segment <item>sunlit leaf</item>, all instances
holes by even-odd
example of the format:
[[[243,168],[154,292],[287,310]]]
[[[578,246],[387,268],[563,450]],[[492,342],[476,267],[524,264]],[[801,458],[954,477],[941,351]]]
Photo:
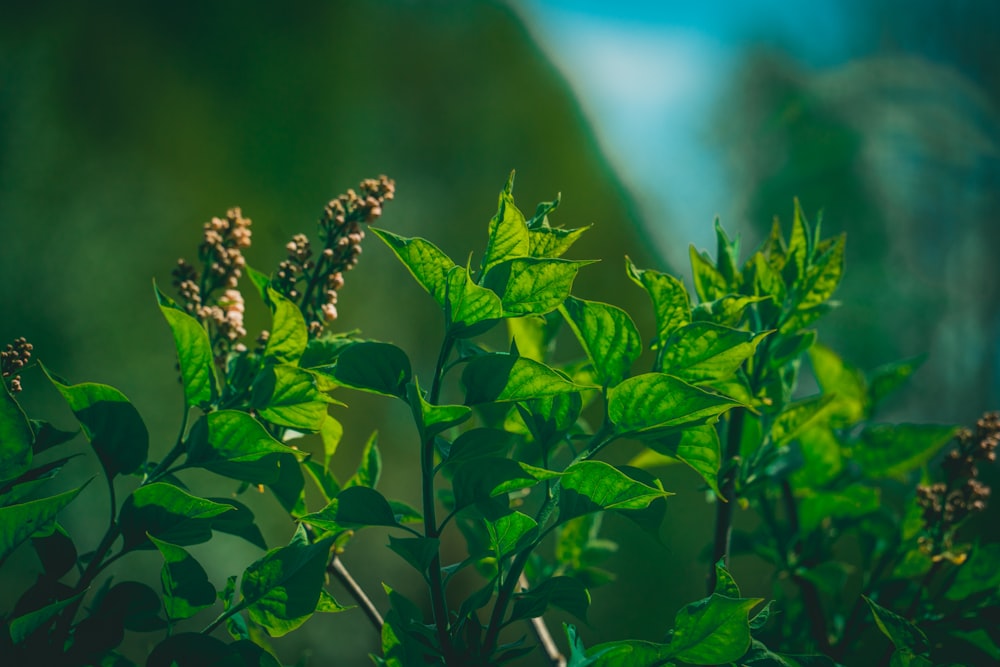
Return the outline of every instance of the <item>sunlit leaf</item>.
[[[834,240],[831,245],[821,256],[817,257],[807,270],[804,279],[799,287],[799,296],[798,309],[806,309],[817,306],[825,302],[832,296],[840,282],[844,268],[844,249],[846,236],[842,234]]]
[[[409,238],[399,236],[383,229],[371,228],[372,232],[386,243],[423,288],[429,293],[442,308],[445,306],[448,273],[457,265],[431,242],[419,237]]]
[[[809,350],[809,357],[818,382],[824,394],[831,394],[835,397],[828,409],[833,425],[838,426],[852,425],[865,417],[868,409],[868,392],[866,380],[861,372],[849,366],[832,350],[819,344],[814,344]]]
[[[575,392],[594,387],[576,384],[555,370],[543,364],[510,354],[502,353],[490,353],[470,360],[463,372],[462,381],[466,388],[466,405],[472,405],[490,402],[521,401],[564,393]]]
[[[714,422],[722,413],[738,405],[735,401],[697,388],[675,377],[660,373],[649,373],[627,379],[608,392],[608,415],[617,433],[631,435],[661,433],[666,431]]]
[[[433,405],[426,401],[415,379],[407,388],[407,397],[419,420],[418,425],[422,434],[423,438],[427,439],[462,423],[471,417],[473,411],[468,406],[460,405]]]
[[[515,206],[512,194],[513,174],[512,174],[500,195],[497,213],[490,221],[488,229],[488,240],[486,250],[482,260],[481,269],[484,274],[497,264],[511,258],[529,256],[529,236],[525,218],[521,211]]]
[[[582,515],[604,510],[641,510],[646,508],[654,501],[660,498],[665,498],[673,494],[655,486],[650,486],[633,479],[609,464],[599,461],[581,461],[568,467],[560,480],[559,523]]]
[[[646,446],[658,453],[681,461],[696,471],[716,494],[720,493],[717,480],[722,458],[719,437],[714,426],[704,425],[685,429],[681,432],[667,435],[661,438],[645,440]]]
[[[289,364],[280,364],[264,369],[255,384],[252,401],[261,418],[271,423],[305,432],[315,432],[320,430],[327,414],[327,406],[332,400],[317,387],[316,377],[310,372]]]
[[[503,304],[504,317],[531,315],[541,315],[556,309],[569,295],[574,280],[580,268],[593,262],[540,258],[519,258],[505,261],[495,266],[485,275],[483,284],[497,293]]]
[[[827,394],[796,402],[785,406],[775,418],[771,425],[770,438],[776,446],[781,447],[788,444],[801,433],[822,419],[825,410],[834,398],[832,395]]]
[[[499,559],[503,558],[524,547],[538,534],[538,524],[534,519],[520,512],[512,512],[494,520],[484,519],[494,555]]]
[[[306,454],[280,443],[269,434],[263,425],[246,412],[235,410],[221,410],[205,414],[192,428],[187,441],[187,464],[207,469],[222,475],[253,483],[271,483],[279,477],[279,455],[286,454],[301,458]]]
[[[691,322],[691,307],[690,298],[684,285],[680,280],[670,275],[656,271],[639,269],[626,257],[626,269],[629,277],[637,284],[646,290],[653,302],[657,332],[653,342],[653,349],[659,349],[673,331]]]
[[[265,356],[273,358],[280,363],[296,363],[302,355],[306,348],[308,340],[308,330],[303,315],[296,304],[272,288],[268,286],[267,293],[272,312],[272,326],[265,350]]]
[[[699,253],[692,244],[689,251],[695,290],[701,302],[713,301],[722,297],[729,293],[727,282],[706,253]]]
[[[733,329],[708,322],[694,322],[675,331],[666,342],[660,358],[660,371],[694,383],[725,379],[729,377],[749,358],[753,355],[759,343],[767,334],[756,334],[746,331]]]
[[[154,288],[161,312],[171,328],[178,356],[179,367],[187,406],[202,406],[208,404],[217,393],[217,381],[212,346],[205,328],[199,321],[179,308],[173,300],[163,294],[154,283]]]
[[[712,665],[729,663],[738,660],[747,650],[750,644],[749,611],[761,601],[760,599],[735,599],[716,594],[707,598],[687,605],[677,613],[669,647],[671,656],[695,665]]]
[[[466,268],[455,266],[449,272],[447,277],[448,285],[445,312],[449,334],[458,337],[470,337],[482,334],[503,317],[503,305],[496,293],[475,283]]]
[[[623,379],[642,350],[639,334],[631,318],[624,310],[608,304],[568,297],[563,305],[563,312],[595,369],[598,380],[605,386],[613,386]]]

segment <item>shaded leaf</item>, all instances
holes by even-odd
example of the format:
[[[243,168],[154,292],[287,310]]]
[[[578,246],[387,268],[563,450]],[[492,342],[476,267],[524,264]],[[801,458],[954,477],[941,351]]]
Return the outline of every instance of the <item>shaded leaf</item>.
[[[925,464],[954,437],[957,429],[953,426],[914,424],[877,424],[869,426],[862,431],[860,439],[853,449],[853,458],[863,468],[867,475],[874,478],[883,477],[901,478]]]
[[[761,601],[760,599],[735,599],[716,594],[686,606],[677,613],[669,647],[671,656],[696,665],[711,665],[729,663],[737,660],[746,652],[750,645],[749,611]]]
[[[332,370],[332,375],[338,383],[357,389],[387,396],[406,397],[406,386],[412,378],[412,369],[409,358],[403,350],[392,344],[377,342],[360,342],[352,345],[341,352],[336,365]]]
[[[389,535],[389,548],[399,555],[425,577],[432,561],[439,554],[440,542],[439,538],[417,537],[409,537],[399,538]]]
[[[879,630],[888,637],[897,651],[918,655],[926,654],[930,648],[926,635],[915,625],[901,616],[879,605],[863,594],[863,598],[871,610]]]
[[[233,509],[214,518],[212,524],[213,530],[240,537],[253,545],[265,550],[267,546],[260,529],[256,523],[255,518],[249,507],[232,498],[209,497],[205,499],[218,503],[230,505]]]
[[[557,478],[561,474],[505,458],[480,458],[462,463],[455,472],[452,482],[456,510],[513,491],[530,487],[544,480]]]
[[[422,438],[425,440],[464,422],[472,416],[472,410],[468,406],[460,405],[434,405],[426,401],[415,379],[407,388],[407,397],[417,419]]]
[[[475,357],[468,362],[462,374],[462,381],[466,389],[466,405],[472,405],[491,402],[521,401],[564,393],[575,392],[596,387],[576,384],[555,370],[541,363],[507,353],[492,353]]]
[[[184,546],[208,541],[211,537],[213,518],[223,513],[234,510],[231,505],[219,503],[196,497],[171,484],[159,482],[137,488],[125,501],[119,513],[119,524],[124,541],[124,551],[140,548],[154,548],[147,538],[147,534],[173,544]]]
[[[327,415],[327,405],[333,401],[317,387],[316,377],[310,372],[289,364],[280,364],[265,368],[254,383],[252,401],[253,407],[257,409],[261,418],[271,423],[305,432],[315,432],[320,430]]]
[[[539,585],[515,595],[513,607],[508,624],[517,620],[541,617],[549,606],[554,606],[564,610],[585,621],[590,602],[590,594],[584,585],[576,578],[564,576],[557,576],[546,580]]]
[[[163,602],[164,610],[170,619],[180,620],[190,618],[200,611],[214,604],[216,600],[216,592],[203,567],[182,547],[158,540],[154,537],[149,538],[164,558],[164,564],[161,570],[161,583],[164,594]]]
[[[381,454],[378,447],[378,432],[374,430],[363,448],[360,463],[354,475],[344,483],[344,487],[365,486],[374,489],[377,485],[381,475],[382,463]]]
[[[187,440],[187,459],[185,465],[201,467],[221,475],[253,483],[274,483],[280,475],[279,458],[285,454],[300,458],[306,454],[280,443],[269,434],[263,425],[246,412],[235,410],[219,410],[205,415],[193,426]]]
[[[9,392],[4,382],[0,381],[3,390],[0,394],[0,482],[16,478],[26,471],[30,466],[32,459],[32,447],[35,437],[30,422],[18,403]]]
[[[950,600],[961,600],[971,595],[985,591],[997,589],[1000,585],[1000,544],[992,543],[979,546],[973,550],[967,561],[960,566],[953,582],[946,592],[945,597]]]
[[[399,523],[396,513],[384,496],[374,489],[364,486],[356,486],[345,489],[324,508],[318,512],[305,515],[299,520],[319,528],[338,534],[346,530],[370,526],[384,526],[397,527]]]
[[[688,428],[678,433],[670,434],[658,439],[649,439],[645,441],[646,446],[660,454],[674,458],[686,464],[699,474],[716,494],[720,494],[717,480],[721,462],[721,445],[718,434],[714,426],[707,425]]]
[[[523,548],[538,535],[538,524],[534,519],[520,512],[512,512],[494,520],[484,519],[493,552],[497,559],[501,559]]]
[[[54,496],[0,508],[0,562],[7,558],[10,553],[33,535],[37,531],[47,527],[53,522],[57,514],[73,500],[87,484],[80,487]]]

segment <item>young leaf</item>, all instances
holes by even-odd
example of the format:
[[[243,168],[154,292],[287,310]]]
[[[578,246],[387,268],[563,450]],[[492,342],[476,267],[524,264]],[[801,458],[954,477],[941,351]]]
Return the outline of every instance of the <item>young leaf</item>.
[[[494,325],[503,315],[503,305],[496,293],[475,283],[466,268],[455,266],[449,272],[447,278],[447,299],[445,307],[445,313],[449,335],[462,338],[467,338],[482,334]]]
[[[741,595],[739,588],[731,574],[724,565],[724,560],[720,559],[715,565],[716,580],[713,593],[730,598],[739,599]]]
[[[708,321],[726,327],[737,327],[743,319],[746,309],[751,305],[768,300],[768,296],[748,296],[726,295],[714,301],[701,303],[693,309],[691,316],[694,321]]]
[[[305,529],[300,526],[288,545],[270,551],[244,571],[240,588],[250,619],[265,628],[270,636],[282,636],[300,626],[315,612],[318,603],[333,540],[332,536],[310,545]]]
[[[729,663],[737,660],[746,652],[750,645],[749,611],[762,600],[758,599],[735,599],[716,594],[686,606],[677,613],[669,648],[671,656],[696,665],[712,665]]]
[[[558,576],[546,580],[538,586],[519,593],[515,596],[513,608],[507,623],[511,623],[517,620],[541,617],[549,606],[554,606],[564,610],[585,621],[590,601],[590,594],[584,585],[574,577]]]
[[[175,620],[187,619],[216,602],[216,592],[203,567],[182,547],[158,540],[150,536],[151,541],[165,559],[161,574],[161,584],[164,592],[163,605],[168,618]]]
[[[372,232],[386,243],[398,258],[407,268],[417,281],[435,300],[443,308],[445,304],[448,276],[453,267],[457,266],[452,260],[433,244],[422,238],[406,238],[378,228],[371,228]]]
[[[187,440],[187,465],[201,467],[225,476],[253,483],[272,483],[280,475],[278,457],[284,453],[301,459],[305,454],[280,443],[269,434],[263,425],[246,412],[234,410],[221,410],[206,414],[193,426]]]
[[[329,471],[330,462],[337,449],[343,434],[343,425],[328,414],[321,425],[320,434],[323,445],[323,468]]]
[[[691,307],[690,298],[682,282],[673,276],[656,271],[638,269],[626,256],[626,268],[628,276],[637,284],[646,290],[653,302],[657,332],[653,340],[652,349],[659,349],[672,332],[691,322]]]
[[[172,332],[175,343],[186,403],[190,407],[207,405],[217,394],[218,382],[215,373],[214,357],[210,340],[205,327],[196,319],[179,308],[173,300],[163,294],[154,283],[154,288],[160,309]]]
[[[699,253],[692,244],[689,251],[695,290],[701,302],[715,301],[729,293],[728,285],[726,280],[706,253]]]
[[[68,403],[81,425],[109,479],[119,474],[135,472],[148,456],[149,435],[145,425],[136,409],[121,392],[109,386],[95,383],[85,383],[69,386],[57,381],[46,369],[46,374]]]
[[[704,391],[670,375],[658,373],[647,373],[627,379],[608,392],[608,415],[618,434],[634,436],[648,434],[661,435],[668,431],[714,422],[724,412],[740,404],[733,400]]]
[[[305,432],[318,432],[327,416],[327,405],[333,401],[318,388],[315,376],[310,372],[287,363],[266,367],[254,383],[252,403],[257,410],[261,418],[271,423]]]
[[[176,545],[185,546],[204,542],[210,540],[214,516],[234,510],[231,505],[214,502],[193,496],[171,484],[158,482],[137,488],[125,501],[119,513],[119,524],[124,541],[123,550],[128,551],[140,548],[147,549],[154,548],[148,541],[148,535]]]
[[[649,439],[645,441],[646,446],[658,453],[681,461],[698,473],[716,494],[720,495],[718,484],[718,475],[721,465],[721,446],[718,434],[713,425],[691,427],[657,439]]]
[[[501,559],[524,547],[538,535],[538,524],[534,519],[520,512],[515,511],[500,517],[494,520],[484,519],[493,552],[497,559]]]
[[[541,363],[507,353],[492,353],[479,356],[470,360],[463,372],[462,381],[466,389],[466,405],[493,402],[518,401],[580,391],[597,387],[575,384],[557,371]]]
[[[529,229],[529,256],[543,258],[557,258],[562,256],[590,227],[567,229],[544,226],[536,228]]]
[[[600,461],[581,461],[568,467],[560,480],[559,523],[593,512],[609,510],[641,510],[647,508],[655,500],[675,495],[660,488],[636,481],[611,465]]]
[[[568,297],[562,306],[562,311],[595,369],[598,381],[605,386],[613,386],[623,379],[642,350],[639,334],[631,318],[624,310],[608,304]]]
[[[515,206],[512,194],[513,174],[511,176],[499,197],[498,211],[489,224],[487,247],[481,265],[481,270],[484,274],[497,264],[511,258],[529,256],[529,236],[524,214]]]
[[[265,350],[265,357],[270,357],[281,363],[297,363],[306,348],[308,340],[308,330],[303,315],[296,304],[269,286],[266,291],[273,315],[272,326]]]
[[[29,538],[37,531],[50,525],[61,510],[73,500],[86,485],[58,495],[0,508],[0,563],[2,563],[12,551]]]
[[[542,315],[556,309],[569,295],[574,280],[580,268],[593,262],[540,258],[519,258],[505,261],[492,268],[483,278],[483,285],[495,291],[501,299],[504,317],[516,317],[534,314]]]
[[[0,394],[0,482],[16,478],[26,471],[30,466],[32,458],[32,445],[35,437],[27,417],[17,402],[9,392],[4,383],[0,381],[3,390]]]
[[[412,369],[409,358],[403,350],[392,344],[377,342],[360,342],[352,345],[341,352],[332,373],[337,383],[368,392],[406,399],[406,386],[412,378]]]
[[[834,240],[829,248],[812,262],[799,289],[799,297],[797,308],[803,310],[815,307],[825,302],[832,296],[840,282],[844,268],[844,249],[846,236],[842,234]]]
[[[660,358],[660,371],[693,383],[709,382],[728,378],[749,358],[753,355],[759,343],[768,333],[755,334],[706,322],[694,322],[675,331],[666,342]]]
[[[953,426],[902,424],[895,425],[883,424],[870,425],[862,431],[860,441],[854,449],[854,459],[871,478],[890,477],[899,479],[927,462],[954,437],[956,430]]]
[[[717,268],[723,279],[730,288],[737,288],[742,281],[739,271],[739,253],[740,243],[738,235],[735,241],[731,241],[722,226],[720,221],[717,217],[714,222],[714,226],[717,238]]]

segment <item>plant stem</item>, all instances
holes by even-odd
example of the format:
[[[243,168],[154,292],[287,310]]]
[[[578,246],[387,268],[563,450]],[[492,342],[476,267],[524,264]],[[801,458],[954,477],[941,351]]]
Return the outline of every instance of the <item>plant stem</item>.
[[[732,529],[733,511],[737,470],[733,464],[735,459],[739,455],[745,408],[735,408],[730,413],[724,462],[729,468],[720,488],[720,498],[716,505],[716,516],[712,555],[708,579],[708,593],[711,594],[714,590],[716,582],[715,564],[722,560],[724,566],[728,568]]]
[[[338,556],[334,556],[326,570],[337,579],[352,596],[375,627],[377,631],[381,632],[384,621],[374,604],[346,568]]]
[[[530,619],[532,628],[549,661],[553,667],[567,667],[567,661],[560,651],[542,616]],[[522,590],[526,590],[528,586],[527,580],[523,573],[519,577],[519,584]]]

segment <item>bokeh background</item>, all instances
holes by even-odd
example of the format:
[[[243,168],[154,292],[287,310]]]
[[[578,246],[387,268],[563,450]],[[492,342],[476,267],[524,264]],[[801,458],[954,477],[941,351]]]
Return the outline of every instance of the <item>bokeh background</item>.
[[[380,222],[395,232],[431,238],[455,259],[481,247],[498,192],[511,169],[517,169],[516,197],[525,211],[561,192],[564,200],[553,221],[570,226],[594,225],[572,256],[606,258],[581,274],[576,293],[646,313],[645,295],[623,278],[621,256],[688,277],[687,245],[710,249],[715,215],[751,249],[777,216],[789,223],[795,196],[811,215],[822,209],[825,234],[848,232],[848,269],[839,297],[846,305],[823,322],[820,337],[862,368],[925,352],[930,358],[885,418],[966,424],[1000,401],[1000,223],[1000,42],[1000,5],[988,0],[941,3],[892,0],[795,2],[607,3],[590,0],[487,2],[345,1],[284,6],[249,2],[7,2],[0,29],[0,341],[28,336],[42,362],[69,380],[111,383],[132,399],[151,427],[153,453],[166,453],[178,427],[181,396],[173,374],[173,343],[152,298],[151,281],[166,285],[177,256],[194,257],[202,222],[236,204],[255,222],[249,262],[266,272],[278,263],[288,236],[311,231],[325,201],[365,177],[386,173],[397,180],[397,196]],[[660,545],[624,523],[606,522],[622,548],[610,564],[620,579],[595,593],[589,624],[580,630],[588,644],[617,637],[659,638],[680,606],[702,595],[711,514],[693,473],[674,467],[662,473],[673,498]],[[432,302],[379,244],[370,242],[340,296],[341,326],[400,344],[426,376],[433,363],[440,322]],[[336,465],[349,472],[370,430],[379,427],[385,460],[384,488],[416,502],[415,450],[402,406],[352,397],[341,416],[347,431]],[[287,663],[362,665],[377,641],[360,612],[315,619],[277,647]],[[367,590],[378,591],[382,581],[418,596],[419,586],[374,529],[344,558]],[[61,516],[83,553],[97,544],[108,508],[96,484]],[[243,543],[223,537],[196,549],[219,584],[261,554]],[[70,428],[73,417],[37,371],[26,376],[23,401],[29,412]],[[286,541],[292,527],[271,498],[251,498],[271,545]],[[23,549],[0,581],[0,598],[9,601],[37,565]],[[771,587],[750,562],[735,562],[749,592],[767,595]],[[155,558],[124,560],[115,576],[159,569]],[[96,472],[95,462],[77,459],[64,480],[80,482]],[[127,649],[141,656],[145,639],[136,635]],[[638,326],[649,336],[652,317],[638,315]]]

